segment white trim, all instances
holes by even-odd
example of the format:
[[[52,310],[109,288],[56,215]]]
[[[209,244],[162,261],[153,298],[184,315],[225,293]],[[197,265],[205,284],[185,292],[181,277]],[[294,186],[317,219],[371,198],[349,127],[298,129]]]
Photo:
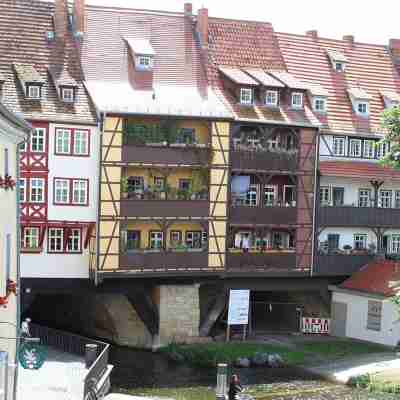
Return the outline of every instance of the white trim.
[[[301,92],[292,92],[291,97],[291,107],[297,109],[302,109],[303,107],[304,100],[303,97],[303,93]],[[293,100],[297,98],[300,98],[301,102],[301,104],[296,104]]]
[[[240,104],[245,105],[253,105],[254,101],[254,93],[252,88],[242,87],[240,89]],[[244,100],[245,95],[247,98],[249,95],[250,93],[250,100]]]
[[[267,90],[266,89],[264,102],[266,106],[271,107],[277,107],[279,102],[279,91],[277,90]],[[268,95],[272,95],[275,101],[273,102],[269,102],[267,101],[268,97]]]

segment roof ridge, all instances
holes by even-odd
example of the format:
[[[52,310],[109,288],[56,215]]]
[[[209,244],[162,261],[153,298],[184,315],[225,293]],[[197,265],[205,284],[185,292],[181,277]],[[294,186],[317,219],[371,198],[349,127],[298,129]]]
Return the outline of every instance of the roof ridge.
[[[97,5],[90,4],[86,6],[87,8],[103,10],[104,11],[115,12],[138,13],[146,15],[146,14],[151,15],[159,15],[170,16],[185,17],[185,14],[183,12],[171,11],[159,10],[145,9],[133,8],[117,6],[113,6]]]
[[[233,18],[215,17],[209,17],[209,22],[211,22],[214,20],[229,22],[234,22],[239,23],[237,22],[244,23],[259,24],[263,24],[271,26],[273,29],[273,25],[271,22],[267,21],[252,20],[238,19]]]

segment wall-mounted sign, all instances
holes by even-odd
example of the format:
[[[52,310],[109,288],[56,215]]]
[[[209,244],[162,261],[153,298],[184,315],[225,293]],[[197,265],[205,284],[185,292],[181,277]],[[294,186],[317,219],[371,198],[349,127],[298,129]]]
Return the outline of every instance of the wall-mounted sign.
[[[18,354],[18,358],[23,368],[26,369],[36,370],[41,368],[45,361],[46,357],[46,351],[44,347],[37,343],[27,342],[20,347]]]
[[[302,318],[302,331],[303,333],[314,334],[329,334],[330,330],[330,319],[322,318],[312,318],[304,317],[306,318]]]
[[[230,290],[229,300],[228,321],[228,325],[247,325],[248,323],[249,308],[250,290]]]

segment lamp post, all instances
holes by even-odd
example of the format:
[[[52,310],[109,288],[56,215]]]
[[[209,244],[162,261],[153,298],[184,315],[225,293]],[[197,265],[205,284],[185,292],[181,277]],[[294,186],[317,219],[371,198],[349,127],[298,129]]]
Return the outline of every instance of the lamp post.
[[[223,363],[217,365],[217,380],[216,395],[216,399],[219,400],[226,400],[227,396],[227,376],[228,368],[227,364],[221,364]]]

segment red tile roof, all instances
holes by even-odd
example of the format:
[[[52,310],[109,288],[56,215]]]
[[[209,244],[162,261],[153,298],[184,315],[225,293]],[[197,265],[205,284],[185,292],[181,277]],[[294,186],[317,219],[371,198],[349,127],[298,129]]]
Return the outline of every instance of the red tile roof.
[[[378,260],[370,263],[365,266],[359,271],[354,274],[348,279],[342,283],[339,287],[345,289],[358,291],[373,294],[382,295],[388,297],[392,296],[397,293],[395,287],[398,287],[400,280],[400,263],[398,262],[386,260]]]
[[[307,104],[303,110],[294,110],[284,106],[274,109],[257,105],[249,107],[238,104],[238,100],[228,91],[224,89],[223,77],[219,69],[223,67],[246,69],[258,69],[280,73],[282,78],[289,79],[283,59],[271,24],[266,22],[256,22],[211,18],[209,18],[209,50],[208,77],[211,84],[223,102],[232,112],[237,120],[248,121],[291,124],[296,125],[318,125],[319,122]],[[293,83],[294,79],[289,81]]]
[[[55,41],[49,43],[46,38],[47,32],[54,30],[53,21],[54,3],[35,0],[1,0],[0,13],[0,74],[5,80],[2,91],[3,95],[3,103],[14,112],[21,113],[26,119],[35,120],[60,121],[68,121],[80,123],[96,123],[95,113],[82,82],[82,74],[78,57],[76,45],[71,32],[67,33],[64,47],[58,46]],[[48,73],[49,69],[59,71],[61,76],[69,76],[78,83],[77,92],[77,100],[74,105],[66,104],[59,99],[53,80]],[[33,73],[35,80],[44,81],[43,92],[43,97],[40,102],[30,100],[24,96],[20,78]],[[19,78],[13,64],[14,63],[22,74]],[[30,67],[20,67],[24,65]]]
[[[319,166],[320,172],[322,176],[342,177],[367,179],[370,180],[388,179],[397,181],[400,180],[400,171],[390,168],[381,166],[380,164],[371,162],[355,161],[320,161]]]
[[[276,35],[282,55],[288,70],[301,80],[319,84],[329,91],[327,117],[320,118],[321,122],[326,123],[321,132],[330,132],[351,134],[360,133],[375,133],[380,131],[380,115],[384,108],[384,104],[380,90],[388,90],[400,93],[400,77],[394,65],[386,46],[358,43],[351,43],[345,40],[335,40],[316,37],[283,33],[277,33]],[[373,97],[370,103],[370,118],[358,117],[354,114],[347,89],[351,87],[361,88]],[[345,56],[347,61],[345,72],[340,73],[333,70],[328,51],[338,52]]]

